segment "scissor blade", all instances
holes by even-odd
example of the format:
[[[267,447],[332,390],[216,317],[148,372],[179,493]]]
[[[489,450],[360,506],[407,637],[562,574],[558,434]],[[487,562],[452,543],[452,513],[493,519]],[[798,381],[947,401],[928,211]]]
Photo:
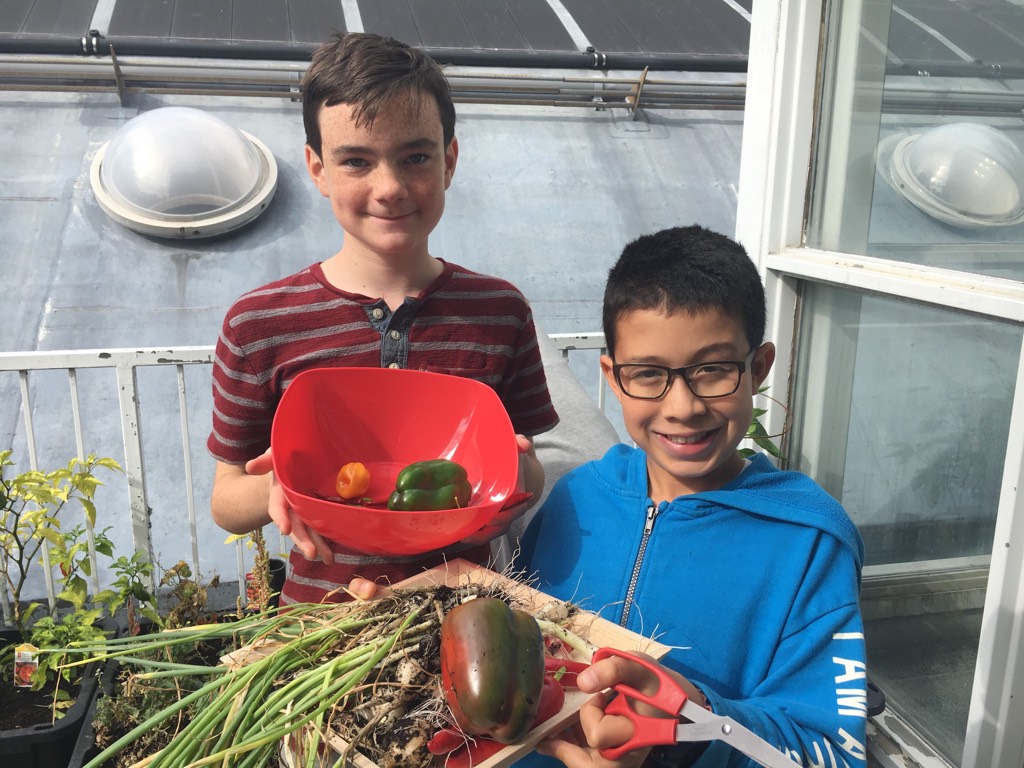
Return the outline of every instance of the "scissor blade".
[[[695,722],[679,725],[676,730],[677,741],[684,742],[722,740],[766,768],[794,768],[795,762],[789,756],[772,746],[748,729],[731,718],[713,714],[699,707],[690,708],[692,702],[688,702],[681,713]]]

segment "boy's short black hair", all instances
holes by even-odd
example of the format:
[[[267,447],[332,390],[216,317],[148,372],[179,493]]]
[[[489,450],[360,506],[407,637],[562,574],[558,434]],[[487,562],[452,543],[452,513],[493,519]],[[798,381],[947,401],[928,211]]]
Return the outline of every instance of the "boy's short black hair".
[[[322,140],[319,119],[323,107],[344,104],[354,105],[356,122],[371,125],[381,109],[395,97],[410,91],[432,95],[436,101],[442,124],[444,147],[447,148],[454,136],[455,110],[447,80],[439,64],[420,49],[392,38],[370,33],[335,33],[314,51],[311,64],[302,80],[303,118],[307,144],[320,156],[322,151]]]
[[[740,318],[752,350],[763,344],[766,325],[766,305],[764,289],[756,267],[742,246],[733,239],[699,226],[667,228],[641,237],[628,244],[609,273],[603,301],[603,326],[608,354],[614,358],[616,342],[616,323],[623,314],[637,310],[657,310],[673,313],[679,311],[694,313],[710,310],[718,310]]]

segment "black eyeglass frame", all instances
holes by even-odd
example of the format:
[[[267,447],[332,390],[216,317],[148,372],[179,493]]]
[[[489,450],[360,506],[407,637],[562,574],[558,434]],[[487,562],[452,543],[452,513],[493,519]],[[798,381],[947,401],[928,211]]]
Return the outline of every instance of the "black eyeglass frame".
[[[750,370],[750,365],[758,350],[754,348],[744,360],[732,360],[706,361],[676,368],[653,364],[639,363],[613,364],[612,368],[614,377],[620,391],[625,395],[633,399],[648,400],[659,400],[670,390],[674,378],[678,376],[682,378],[687,387],[694,396],[703,399],[713,399],[730,396],[736,392],[741,384],[744,373]],[[720,365],[729,364],[737,366],[738,372],[735,386],[730,392],[717,395],[700,395],[695,392],[688,377],[688,371],[705,366],[716,364]],[[630,367],[652,368],[666,371],[668,375],[665,386],[662,392],[656,396],[635,395],[628,392],[622,383],[620,375],[622,369]]]

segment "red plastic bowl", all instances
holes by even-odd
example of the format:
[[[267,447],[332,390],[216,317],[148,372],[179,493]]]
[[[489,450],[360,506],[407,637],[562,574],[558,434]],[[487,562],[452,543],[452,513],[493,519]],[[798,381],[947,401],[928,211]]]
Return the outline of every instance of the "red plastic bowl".
[[[366,553],[392,556],[422,553],[454,544],[489,523],[515,489],[518,472],[518,453],[515,435],[505,408],[493,389],[480,382],[460,377],[414,370],[346,367],[310,369],[296,376],[283,394],[273,421],[271,438],[274,472],[291,506],[309,527],[330,539]],[[461,509],[407,512],[345,504],[322,497],[336,497],[335,482],[339,469],[348,462],[361,461],[371,473],[370,498],[383,500],[393,491],[398,472],[412,462],[439,458],[451,459],[465,467],[474,490],[470,506]]]

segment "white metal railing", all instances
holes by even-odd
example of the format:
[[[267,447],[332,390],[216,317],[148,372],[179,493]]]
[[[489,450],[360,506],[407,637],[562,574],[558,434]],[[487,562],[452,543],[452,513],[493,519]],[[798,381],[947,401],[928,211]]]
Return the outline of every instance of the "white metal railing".
[[[119,460],[124,470],[134,551],[144,552],[152,560],[149,505],[146,490],[140,422],[140,403],[137,369],[144,366],[174,366],[177,384],[184,472],[182,491],[188,511],[192,563],[195,572],[199,572],[199,550],[196,532],[196,515],[191,456],[188,449],[191,443],[188,419],[187,391],[184,373],[185,366],[211,364],[213,347],[182,347],[171,349],[145,349],[89,350],[17,353],[0,353],[0,372],[17,373],[20,390],[20,407],[26,447],[26,460],[31,470],[40,469],[37,429],[34,416],[31,377],[41,371],[66,371],[70,402],[70,413],[78,459],[85,459],[86,453],[81,411],[82,399],[79,386],[79,373],[84,370],[101,368],[114,370],[123,452]],[[93,530],[88,530],[93,587],[99,589],[99,569],[93,544]],[[50,568],[44,567],[43,573],[51,606],[56,602]],[[2,596],[5,619],[9,620],[8,596],[5,584]],[[44,564],[48,565],[47,548],[43,547]]]
[[[206,510],[196,512],[196,489],[210,482],[210,472],[202,469],[198,482],[193,473],[193,451],[203,451],[208,427],[194,429],[198,420],[208,423],[210,407],[198,405],[194,390],[186,385],[186,368],[210,366],[214,349],[211,345],[160,348],[0,353],[0,397],[4,397],[4,375],[17,378],[18,397],[0,400],[0,415],[10,422],[20,417],[25,450],[14,458],[33,470],[41,468],[39,440],[41,420],[47,431],[53,427],[55,407],[65,407],[65,419],[75,444],[74,455],[83,460],[88,452],[114,456],[124,468],[124,477],[117,483],[119,494],[112,506],[121,510],[126,495],[128,515],[114,515],[114,527],[125,520],[129,523],[131,551],[143,552],[154,563],[152,497],[181,499],[187,512],[188,536],[172,540],[172,550],[163,552],[174,562],[185,560],[198,575],[209,569],[202,567],[201,540],[208,555],[213,542],[210,531],[223,533],[210,522]],[[172,476],[164,483],[162,492],[153,493],[154,471],[144,468],[142,401],[138,372],[145,367],[173,371],[174,383],[164,388],[175,392],[176,406],[163,397],[145,410],[150,417],[158,407],[164,416],[162,428],[145,432],[164,443],[163,451],[177,453],[177,467],[157,469]],[[116,391],[116,418],[105,412],[106,432],[116,436],[116,446],[100,451],[84,439],[80,376],[90,369],[103,369],[113,372],[112,390]],[[563,357],[568,360],[574,351],[605,352],[603,332],[548,334]],[[66,379],[63,405],[34,403],[32,382],[47,370]],[[607,411],[607,385],[599,367],[583,358],[582,385],[593,394],[602,413]],[[885,581],[906,574],[897,565],[865,567],[865,581]],[[99,591],[101,572],[93,544],[93,531],[88,529],[92,587]],[[233,567],[237,570],[240,594],[244,593],[245,549],[241,541],[236,547]],[[64,464],[71,456],[67,441],[58,439],[57,462],[47,462],[48,469]],[[55,604],[55,591],[49,567],[41,570],[48,602]],[[268,539],[281,553],[291,548],[285,539],[268,532]],[[6,583],[0,591],[0,607],[6,620],[10,618]],[[209,396],[210,385],[208,374],[202,373],[202,396]],[[96,400],[96,385],[86,387],[85,400]],[[943,561],[943,568],[966,567],[959,562]],[[174,441],[173,410],[177,409],[177,437]],[[5,447],[5,436],[0,430],[0,447]],[[101,515],[101,529],[111,518]],[[920,564],[910,564],[914,573],[920,571]],[[162,518],[161,526],[171,526],[172,522]],[[204,523],[208,529],[205,536],[199,532]],[[43,557],[47,565],[47,550],[44,546]],[[10,427],[11,443],[16,428]],[[594,380],[586,381],[592,369]],[[223,537],[215,543],[222,547]]]
[[[45,370],[66,375],[68,411],[58,417],[66,420],[74,435],[75,455],[80,459],[97,452],[84,438],[80,376],[87,369],[106,369],[114,373],[119,426],[105,413],[107,433],[119,432],[120,456],[115,456],[124,468],[123,489],[126,494],[132,551],[145,553],[153,563],[151,488],[144,461],[143,417],[159,407],[164,415],[174,407],[163,399],[142,411],[143,394],[139,385],[139,369],[155,367],[174,370],[179,432],[173,451],[179,453],[180,469],[169,494],[179,493],[187,508],[188,538],[181,537],[173,544],[180,550],[171,556],[190,563],[194,573],[201,573],[200,523],[196,510],[196,497],[192,455],[194,432],[189,426],[198,418],[209,419],[209,407],[196,414],[198,397],[210,394],[209,378],[204,374],[201,394],[186,386],[186,368],[211,365],[214,349],[211,345],[165,348],[0,353],[0,376],[17,377],[20,400],[6,396],[0,406],[0,414],[13,422],[19,410],[25,445],[24,462],[33,470],[40,469],[40,417],[49,427],[59,418],[38,402],[36,380]],[[565,359],[575,350],[604,351],[603,333],[550,334]],[[235,547],[240,595],[244,597],[245,547],[240,541]],[[100,570],[93,544],[93,530],[88,530],[93,587],[100,590]],[[44,577],[49,604],[55,604],[55,591],[44,546]],[[597,369],[597,401],[603,411],[605,404],[605,382]],[[5,583],[0,593],[4,619],[10,621],[9,595]],[[159,439],[165,451],[173,436],[169,426],[160,431]],[[96,387],[90,387],[86,401],[98,400]],[[65,450],[57,466],[71,458]],[[11,443],[17,427],[10,425]],[[109,516],[96,524],[109,523]],[[0,395],[5,382],[0,377]],[[281,551],[287,549],[282,538]]]
[[[76,56],[37,54],[0,54],[0,91],[116,93],[121,99],[130,94],[171,94],[222,97],[276,98],[295,102],[300,97],[300,82],[309,62],[113,55]],[[479,67],[450,66],[445,69],[455,103],[519,105],[523,106],[625,109],[632,114],[641,109],[743,110],[745,94],[745,73],[709,73],[701,79],[668,71],[651,72],[638,66],[633,75],[626,71],[574,74],[572,69],[519,69],[484,65]]]
[[[602,354],[606,352],[604,332],[588,332],[579,334],[567,333],[548,334],[564,358],[568,359],[571,352],[578,350],[595,350]],[[595,373],[597,385],[597,404],[602,412],[606,412],[606,381],[600,367],[595,366]]]

